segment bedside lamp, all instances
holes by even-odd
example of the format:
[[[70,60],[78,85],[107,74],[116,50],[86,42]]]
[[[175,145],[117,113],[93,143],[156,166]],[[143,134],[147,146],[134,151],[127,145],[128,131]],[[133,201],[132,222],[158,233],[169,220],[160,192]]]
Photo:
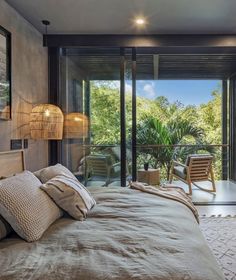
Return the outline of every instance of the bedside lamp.
[[[56,140],[61,140],[63,135],[63,123],[64,117],[62,112],[60,108],[54,105],[50,104],[41,104],[34,107],[30,115],[30,128],[31,138],[33,139]]]
[[[64,119],[64,129],[63,138],[70,139],[76,139],[86,137],[88,136],[88,117],[85,115],[81,113],[74,112],[72,113],[65,114]]]

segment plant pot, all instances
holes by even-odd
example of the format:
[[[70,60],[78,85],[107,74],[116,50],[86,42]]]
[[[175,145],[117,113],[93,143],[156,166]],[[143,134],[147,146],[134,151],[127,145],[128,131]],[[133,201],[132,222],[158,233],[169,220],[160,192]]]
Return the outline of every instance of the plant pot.
[[[144,170],[147,171],[149,167],[149,163],[144,163]]]

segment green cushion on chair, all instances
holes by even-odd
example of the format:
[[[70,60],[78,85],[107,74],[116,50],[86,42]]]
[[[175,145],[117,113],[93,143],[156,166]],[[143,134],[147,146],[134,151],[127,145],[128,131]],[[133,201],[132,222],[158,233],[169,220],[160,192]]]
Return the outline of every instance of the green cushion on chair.
[[[173,171],[173,173],[183,179],[186,179],[186,168],[181,166],[174,166]]]

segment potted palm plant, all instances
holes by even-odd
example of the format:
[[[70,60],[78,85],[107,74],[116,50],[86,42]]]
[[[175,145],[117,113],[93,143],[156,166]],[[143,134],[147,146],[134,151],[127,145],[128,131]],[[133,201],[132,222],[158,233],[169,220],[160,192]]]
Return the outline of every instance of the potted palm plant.
[[[201,147],[205,144],[202,140],[204,133],[202,129],[197,127],[187,120],[177,120],[168,122],[164,124],[159,120],[153,117],[147,117],[137,125],[137,143],[140,145],[155,145],[155,148],[149,149],[148,154],[151,156],[154,168],[160,167],[164,167],[166,171],[167,179],[169,179],[171,164],[174,155],[177,156],[179,151],[183,155],[190,153],[196,152],[196,149],[204,149]],[[175,146],[179,144],[184,144],[184,140],[187,136],[191,136],[195,141],[196,146],[194,147],[188,146],[179,148]],[[142,149],[141,153],[143,153],[144,157],[148,150]]]

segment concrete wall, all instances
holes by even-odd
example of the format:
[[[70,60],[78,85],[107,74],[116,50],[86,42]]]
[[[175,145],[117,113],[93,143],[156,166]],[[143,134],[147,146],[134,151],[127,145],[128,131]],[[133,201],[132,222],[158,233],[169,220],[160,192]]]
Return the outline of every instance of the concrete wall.
[[[40,103],[48,103],[48,94],[47,85],[48,81],[47,58],[47,49],[42,46],[42,35],[14,9],[3,0],[0,0],[0,25],[12,33],[12,121],[6,121],[0,120],[0,151],[10,150],[10,139],[26,139],[30,137],[29,128],[29,116],[31,111],[32,105]],[[29,148],[25,150],[26,160],[26,168],[33,171],[48,165],[48,141],[37,141],[29,140]]]

